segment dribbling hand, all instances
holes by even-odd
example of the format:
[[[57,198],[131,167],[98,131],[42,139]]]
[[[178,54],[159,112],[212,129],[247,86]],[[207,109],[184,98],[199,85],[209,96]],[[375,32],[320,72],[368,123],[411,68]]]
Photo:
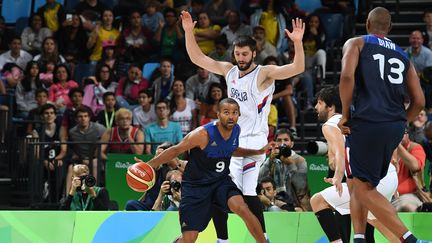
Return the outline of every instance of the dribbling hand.
[[[181,17],[182,25],[183,28],[185,32],[192,32],[195,26],[196,22],[197,21],[193,21],[192,17],[189,12],[185,11],[182,11],[180,17]]]
[[[294,42],[298,41],[302,41],[304,32],[305,30],[305,23],[303,23],[302,19],[297,18],[292,20],[293,31],[291,32],[289,32],[286,28],[285,31],[286,35]]]

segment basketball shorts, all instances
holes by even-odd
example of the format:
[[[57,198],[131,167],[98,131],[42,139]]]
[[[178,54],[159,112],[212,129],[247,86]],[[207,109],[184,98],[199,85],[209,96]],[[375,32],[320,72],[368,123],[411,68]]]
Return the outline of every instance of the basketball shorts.
[[[211,219],[212,213],[212,206],[215,205],[228,213],[228,199],[236,195],[241,195],[241,193],[228,175],[224,178],[214,183],[201,185],[183,182],[181,190],[181,197],[182,196],[179,210],[180,222],[182,232],[185,231],[203,231],[207,226]]]
[[[320,192],[321,195],[329,205],[337,211],[342,215],[350,214],[350,195],[348,189],[347,183],[342,183],[343,189],[342,196],[340,197],[336,190],[334,186],[327,188]],[[398,179],[396,169],[393,165],[390,165],[388,171],[387,175],[381,180],[377,186],[377,191],[380,193],[390,202],[397,188],[398,184]],[[368,219],[375,219],[374,215],[370,212],[368,212]]]
[[[256,196],[256,189],[258,182],[259,170],[265,159],[265,153],[260,155],[253,156],[247,157],[232,157],[230,163],[230,174],[233,181],[245,196]],[[260,149],[267,144],[267,138],[263,136],[249,136],[247,137],[240,137],[239,146],[243,148],[254,149]]]
[[[347,171],[348,174],[361,180],[369,182],[372,186],[376,187],[381,179],[386,175],[393,151],[398,145],[402,139],[405,127],[405,122],[401,121],[374,123],[355,120],[351,124],[351,134],[346,137],[346,154],[350,171]]]

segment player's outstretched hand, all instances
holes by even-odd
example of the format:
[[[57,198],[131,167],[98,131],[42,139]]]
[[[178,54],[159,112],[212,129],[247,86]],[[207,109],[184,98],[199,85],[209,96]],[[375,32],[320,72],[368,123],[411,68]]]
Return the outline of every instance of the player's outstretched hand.
[[[343,116],[342,117],[339,122],[338,125],[338,126],[341,131],[343,135],[349,135],[351,132],[349,127],[348,126],[348,118],[347,118]]]
[[[195,26],[196,22],[197,21],[193,21],[192,17],[189,12],[183,10],[180,15],[183,28],[185,32],[192,32]]]
[[[298,41],[302,41],[304,32],[305,30],[305,23],[303,23],[302,19],[298,18],[294,19],[292,19],[293,32],[289,32],[286,28],[285,31],[286,35],[294,42]]]
[[[342,187],[342,180],[336,176],[332,178],[324,178],[324,181],[335,186],[335,187],[336,190],[341,198],[343,190]]]

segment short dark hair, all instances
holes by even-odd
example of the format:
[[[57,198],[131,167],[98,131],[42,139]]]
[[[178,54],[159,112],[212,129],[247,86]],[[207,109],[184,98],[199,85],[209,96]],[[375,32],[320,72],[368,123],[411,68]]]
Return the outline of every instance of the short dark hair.
[[[103,100],[104,100],[109,96],[114,96],[115,98],[115,93],[110,91],[106,92],[103,94]]]
[[[84,96],[84,92],[81,88],[77,87],[70,89],[68,93],[68,96],[71,100],[72,98],[72,97],[75,93],[79,93],[83,96]]]
[[[328,107],[335,106],[335,112],[337,113],[341,113],[342,111],[342,106],[339,94],[339,87],[337,86],[333,86],[335,87],[329,87],[321,89],[316,95],[316,99],[324,101],[324,102]]]
[[[240,112],[240,107],[236,100],[235,100],[231,98],[225,98],[221,100],[218,105],[218,110],[220,110],[222,106],[222,105],[227,104],[235,104],[238,108]]]
[[[147,88],[148,89],[142,89],[137,93],[140,94],[146,94],[149,98],[153,98],[152,90]]]
[[[260,186],[261,185],[264,183],[271,183],[272,185],[274,190],[276,190],[276,184],[273,178],[272,178],[268,176],[263,178],[262,178],[260,182]]]
[[[56,114],[57,110],[55,106],[55,105],[48,103],[43,105],[42,106],[40,109],[39,114],[42,115],[43,115],[44,112],[49,109],[53,109]]]
[[[269,62],[277,62],[275,63],[279,64],[279,61],[277,57],[273,56],[268,56],[264,59],[263,63],[264,65],[268,65]]]
[[[288,134],[288,137],[289,135],[291,141],[294,141],[294,137],[290,130],[285,128],[281,128],[277,130],[274,136],[274,140],[276,141],[278,136],[280,136],[282,134]]]
[[[92,117],[92,113],[93,114],[89,107],[85,106],[81,106],[77,108],[74,113],[76,119],[78,117],[78,113],[86,113],[90,116],[88,117]]]
[[[219,45],[219,44],[225,47],[226,48],[228,47],[228,43],[227,39],[226,34],[222,34],[218,36],[214,41],[215,45]]]
[[[232,42],[233,46],[244,47],[248,46],[251,50],[252,52],[256,50],[256,42],[251,36],[243,35],[235,39],[233,43]]]
[[[158,100],[155,104],[155,109],[157,105],[161,103],[164,103],[167,107],[167,109],[170,109],[169,103],[166,101],[162,99]]]
[[[35,92],[35,96],[36,96],[41,93],[46,93],[44,94],[48,95],[48,91],[44,88],[40,87],[42,88],[37,88]]]

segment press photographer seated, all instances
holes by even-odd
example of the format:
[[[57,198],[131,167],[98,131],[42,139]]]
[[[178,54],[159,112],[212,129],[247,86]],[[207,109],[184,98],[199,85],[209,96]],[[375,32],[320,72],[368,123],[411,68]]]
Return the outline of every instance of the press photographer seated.
[[[89,174],[89,169],[86,165],[82,164],[78,164],[73,167],[71,187],[67,197],[64,202],[61,203],[61,210],[85,211],[94,210],[109,210],[109,196],[108,192],[105,188],[96,186],[96,180],[93,176]]]
[[[162,184],[160,189],[159,194],[152,208],[153,211],[178,211],[180,203],[181,197],[181,192],[182,172],[178,170],[172,170],[167,173],[166,180]]]

